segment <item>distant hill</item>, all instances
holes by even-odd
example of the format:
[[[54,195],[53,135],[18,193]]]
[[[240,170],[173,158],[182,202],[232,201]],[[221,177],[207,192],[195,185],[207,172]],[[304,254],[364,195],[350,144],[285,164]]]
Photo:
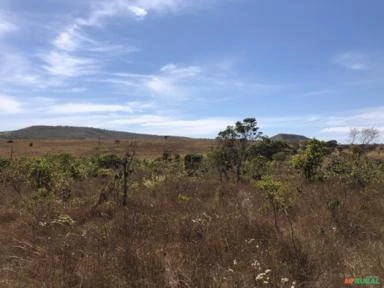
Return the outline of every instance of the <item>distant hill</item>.
[[[310,140],[310,139],[302,135],[290,134],[278,134],[270,138],[271,139],[276,141],[280,140],[281,141],[285,141],[289,143],[292,142],[297,142],[306,141]]]
[[[116,131],[85,127],[59,126],[30,126],[32,127],[24,128],[19,130],[4,132],[0,132],[0,138],[7,139],[76,139],[102,139],[106,140],[111,139],[159,139],[164,138],[164,136],[143,134]]]

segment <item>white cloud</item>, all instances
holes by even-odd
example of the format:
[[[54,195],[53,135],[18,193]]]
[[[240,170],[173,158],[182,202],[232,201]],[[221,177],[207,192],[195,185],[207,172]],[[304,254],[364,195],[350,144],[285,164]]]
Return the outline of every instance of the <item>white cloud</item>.
[[[97,73],[98,67],[96,63],[93,59],[89,58],[79,57],[73,56],[65,52],[52,51],[44,55],[40,55],[40,57],[45,63],[42,67],[50,74],[55,76],[74,77],[93,74]]]
[[[17,31],[18,29],[18,27],[13,23],[7,19],[8,17],[0,11],[0,36],[1,36],[7,33]]]
[[[147,10],[144,9],[136,6],[131,6],[130,9],[131,12],[138,17],[144,17],[148,14]]]
[[[28,59],[21,55],[15,52],[8,49],[3,49],[0,53],[0,80],[4,83],[14,83],[20,85],[37,85],[40,79],[38,75],[34,72]]]
[[[384,137],[384,106],[380,106],[378,107],[362,109],[356,111],[352,111],[348,114],[343,116],[334,116],[324,119],[324,125],[320,131],[324,135],[331,135],[340,139],[347,140],[349,133],[350,129],[353,128],[363,129],[364,128],[375,128],[379,130]]]
[[[137,131],[139,131],[151,134],[169,135],[197,137],[214,137],[217,133],[228,125],[235,123],[235,118],[213,117],[187,120],[176,117],[156,115],[148,115],[137,115],[121,119],[117,119],[109,122],[115,126],[117,125],[122,127],[126,127],[126,125],[130,125],[139,126]]]
[[[89,114],[105,115],[109,113],[129,113],[127,114],[138,113],[150,109],[154,107],[152,102],[131,101],[127,103],[123,104],[98,103],[90,102],[74,102],[76,101],[61,103],[53,98],[43,97],[34,97],[31,102],[39,102],[41,105],[37,108],[31,108],[40,111],[40,113],[49,115],[51,114],[66,115]],[[35,105],[34,103],[29,105]]]
[[[257,83],[254,79],[245,80],[234,76],[223,75],[215,69],[206,66],[192,65],[183,65],[171,63],[163,66],[159,70],[152,73],[145,74],[125,73],[114,73],[109,78],[101,80],[112,84],[123,89],[130,88],[132,92],[138,95],[146,95],[158,100],[163,104],[164,101],[169,104],[176,104],[193,98],[195,102],[206,103],[210,103],[232,99],[234,94],[239,93],[255,96],[268,93],[277,89],[281,89],[281,86],[275,85]]]
[[[69,51],[73,51],[81,47],[81,45],[85,42],[91,42],[92,44],[92,40],[91,40],[80,33],[78,29],[78,25],[72,25],[60,33],[53,43],[55,47],[61,50]]]
[[[81,17],[74,19],[73,23],[65,28],[57,37],[54,41],[54,45],[59,49],[70,51],[74,51],[82,46],[82,42],[87,42],[100,48],[94,47],[93,51],[98,52],[96,51],[104,52],[103,45],[85,36],[81,29],[88,27],[101,27],[108,18],[130,16],[139,19],[143,19],[148,15],[149,11],[166,12],[175,12],[187,7],[193,6],[202,1],[163,0],[109,0],[107,1],[101,1],[93,5],[87,17]]]
[[[368,56],[362,53],[352,53],[348,52],[350,53],[345,53],[337,56],[334,60],[335,63],[346,68],[353,70],[365,70],[369,68],[368,61]]]
[[[0,94],[0,112],[3,113],[11,114],[20,113],[23,111],[22,106],[23,105],[12,97],[6,95]]]
[[[174,93],[176,89],[170,80],[164,78],[154,77],[153,78],[149,80],[146,84],[149,89],[153,92],[157,93],[158,94],[169,94]]]
[[[303,96],[320,96],[332,94],[335,94],[336,91],[334,90],[329,90],[325,89],[323,90],[318,90],[307,92],[300,95]]]
[[[59,114],[76,114],[95,113],[99,113],[122,112],[127,112],[132,113],[133,109],[129,105],[107,104],[84,103],[68,103],[56,105],[50,108],[50,113]]]
[[[115,78],[110,78],[103,81],[107,82],[130,87],[138,90],[145,94],[154,96],[159,99],[164,100],[179,101],[188,99],[190,95],[188,86],[198,85],[196,83],[200,78],[202,70],[199,66],[186,66],[171,64],[167,64],[159,69],[156,73],[150,74],[119,73],[114,74]]]
[[[173,76],[182,78],[187,77],[194,77],[199,75],[202,71],[201,67],[195,66],[188,66],[184,67],[178,66],[172,63],[164,66],[160,69],[160,71],[166,74]]]

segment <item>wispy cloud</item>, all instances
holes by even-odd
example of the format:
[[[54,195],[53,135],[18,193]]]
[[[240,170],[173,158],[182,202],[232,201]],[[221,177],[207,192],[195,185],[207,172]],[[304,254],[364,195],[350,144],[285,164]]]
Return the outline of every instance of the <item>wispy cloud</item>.
[[[146,107],[141,103],[137,102],[133,102],[123,105],[119,104],[91,103],[71,103],[57,104],[50,106],[49,111],[50,114],[82,114],[95,113],[95,114],[99,113],[103,114],[105,113],[120,112],[134,113],[142,107]]]
[[[161,68],[160,71],[166,74],[182,78],[189,77],[193,77],[198,75],[202,72],[202,68],[198,66],[178,66],[172,63],[167,65],[166,65]]]
[[[17,24],[12,23],[5,14],[0,11],[0,36],[4,35],[5,34],[11,32],[19,30],[17,29],[19,28],[15,25]]]
[[[316,90],[308,92],[301,94],[303,96],[320,96],[332,94],[335,94],[336,92],[335,90],[325,89],[321,90]]]
[[[3,48],[0,52],[0,80],[3,84],[7,83],[11,83],[21,85],[37,85],[39,81],[39,76],[35,72],[33,67],[29,60],[21,54],[20,54],[9,49],[5,49]]]
[[[174,104],[192,99],[195,101],[204,101],[208,102],[215,101],[215,95],[220,95],[220,100],[231,99],[226,97],[231,91],[234,93],[251,94],[255,96],[267,93],[274,90],[281,89],[280,85],[260,83],[255,79],[249,79],[247,80],[229,75],[222,74],[220,70],[201,65],[186,65],[171,63],[161,67],[156,71],[147,74],[127,73],[115,73],[103,81],[126,88],[129,87],[132,91],[136,91],[138,94],[150,96],[158,100],[171,102]]]
[[[3,113],[11,114],[20,113],[23,111],[21,103],[15,99],[13,97],[1,94],[0,95],[0,112]]]
[[[39,55],[44,62],[43,68],[49,73],[55,76],[76,77],[86,75],[95,74],[98,70],[98,66],[95,60],[90,58],[81,57],[77,57],[67,53],[67,52],[52,51],[47,54],[43,54]]]
[[[162,100],[166,100],[179,101],[188,99],[190,95],[188,87],[196,83],[201,77],[202,68],[198,66],[188,66],[172,64],[163,65],[157,72],[146,74],[124,73],[116,73],[104,81],[118,85],[127,86],[142,92],[142,94],[146,94]]]
[[[367,55],[362,53],[357,53],[347,52],[349,53],[344,53],[339,55],[335,57],[334,61],[336,64],[348,69],[353,70],[367,70],[369,67],[369,59]]]

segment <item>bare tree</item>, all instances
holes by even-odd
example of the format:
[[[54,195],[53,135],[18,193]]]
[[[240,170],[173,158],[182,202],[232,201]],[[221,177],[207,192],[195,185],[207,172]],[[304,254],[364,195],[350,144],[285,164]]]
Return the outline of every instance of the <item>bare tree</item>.
[[[351,128],[349,134],[350,143],[353,144],[359,144],[366,145],[373,144],[375,140],[379,139],[380,134],[379,130],[375,128],[365,128],[361,129],[355,128]]]
[[[357,140],[360,133],[359,129],[355,128],[351,128],[349,134],[349,142],[354,145]]]
[[[378,139],[380,134],[378,130],[375,128],[365,128],[360,131],[360,143],[364,145],[366,145],[373,144],[375,140],[377,140]]]

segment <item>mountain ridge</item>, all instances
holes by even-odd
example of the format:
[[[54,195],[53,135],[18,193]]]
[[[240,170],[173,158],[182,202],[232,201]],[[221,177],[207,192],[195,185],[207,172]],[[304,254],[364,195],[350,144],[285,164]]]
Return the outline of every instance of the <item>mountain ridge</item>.
[[[89,127],[67,126],[34,125],[32,126],[12,131],[8,131],[0,132],[0,138],[25,139],[64,139],[62,140],[71,139],[93,139],[108,140],[115,139],[113,140],[124,139],[160,139],[168,136],[166,136],[138,133],[111,130]],[[177,138],[188,138],[186,137],[170,136]]]
[[[271,140],[278,141],[280,140],[288,142],[295,142],[308,141],[311,139],[307,137],[302,135],[285,133],[280,133],[270,138]]]
[[[157,139],[164,139],[165,137],[169,137],[181,139],[194,139],[194,138],[179,136],[159,135],[128,132],[104,129],[91,127],[71,126],[60,126],[38,125],[35,125],[16,130],[0,132],[0,139],[54,139],[63,140],[90,139],[107,140],[150,139],[156,140]],[[295,142],[308,141],[310,139],[302,135],[283,133],[270,137],[271,140],[282,140],[288,142]]]

